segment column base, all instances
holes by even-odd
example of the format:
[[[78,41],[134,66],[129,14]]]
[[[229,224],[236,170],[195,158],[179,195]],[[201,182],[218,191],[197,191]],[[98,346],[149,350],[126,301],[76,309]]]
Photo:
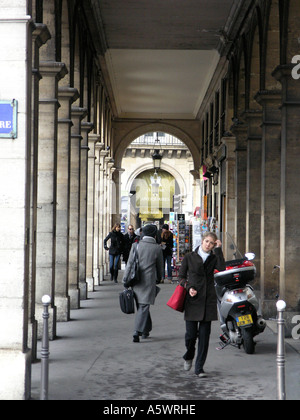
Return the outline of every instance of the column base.
[[[70,319],[70,298],[68,295],[67,297],[61,296],[55,296],[55,302],[57,310],[57,322],[68,322]]]
[[[28,328],[28,344],[31,349],[31,358],[32,363],[37,361],[38,357],[37,356],[37,334],[38,324],[36,320],[33,320],[35,321],[29,323]]]
[[[0,352],[0,368],[2,379],[0,382],[0,400],[30,400],[31,384],[31,351],[29,350],[25,353],[15,350],[2,350]]]
[[[93,292],[94,290],[94,278],[92,277],[90,277],[86,279],[87,289],[88,292]]]
[[[87,300],[87,295],[88,287],[86,282],[85,281],[81,281],[79,282],[80,296],[80,300]]]
[[[100,283],[104,281],[104,267],[102,264],[99,268],[99,279]]]
[[[93,272],[94,280],[94,286],[99,286],[100,284],[99,269],[98,267],[94,269],[94,274]]]
[[[70,309],[79,309],[80,307],[80,292],[79,288],[74,286],[75,287],[70,287],[69,289],[70,305]]]
[[[271,319],[269,318],[275,319],[277,315],[276,301],[275,299],[271,300],[263,300],[262,298],[261,303],[262,315],[264,319]]]

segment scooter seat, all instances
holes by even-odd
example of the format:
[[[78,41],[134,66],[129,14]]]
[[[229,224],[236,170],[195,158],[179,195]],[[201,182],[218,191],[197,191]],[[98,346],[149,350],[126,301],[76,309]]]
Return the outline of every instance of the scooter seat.
[[[226,261],[226,267],[233,267],[241,265],[245,262],[245,258],[237,260]]]

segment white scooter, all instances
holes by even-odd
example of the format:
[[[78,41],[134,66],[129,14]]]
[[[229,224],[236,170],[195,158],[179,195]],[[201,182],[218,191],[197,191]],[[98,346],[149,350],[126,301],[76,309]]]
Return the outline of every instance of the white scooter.
[[[218,309],[221,326],[223,333],[220,337],[221,341],[219,349],[223,349],[229,345],[233,345],[239,348],[243,345],[244,349],[247,354],[253,354],[255,351],[255,343],[253,338],[264,331],[266,327],[266,322],[259,313],[259,303],[256,297],[253,289],[248,283],[254,280],[256,273],[255,265],[250,261],[255,258],[255,254],[246,254],[243,259],[230,261],[226,262],[226,270],[221,272],[215,272],[215,285],[218,301]]]

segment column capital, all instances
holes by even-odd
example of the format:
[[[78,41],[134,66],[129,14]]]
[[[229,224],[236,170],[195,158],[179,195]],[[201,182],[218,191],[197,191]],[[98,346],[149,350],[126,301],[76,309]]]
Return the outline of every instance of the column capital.
[[[253,110],[249,109],[243,113],[243,117],[245,120],[248,126],[248,134],[247,141],[258,140],[259,142],[262,138],[262,127],[263,113],[262,109],[257,110]]]
[[[194,181],[198,179],[200,179],[200,169],[196,170],[198,169],[192,169],[194,170],[190,170],[190,174],[194,177]]]
[[[89,143],[93,143],[95,144],[95,148],[96,147],[98,140],[99,142],[100,136],[99,134],[91,133],[88,135],[88,141]]]
[[[103,158],[104,161],[107,156],[109,152],[107,150],[103,150],[103,148],[100,152],[100,154],[99,154],[101,158]]]
[[[263,114],[263,123],[264,125],[268,124],[275,125],[281,124],[282,117],[281,113],[282,97],[282,90],[265,90],[263,91],[259,91],[255,96],[255,100],[262,106]]]
[[[67,86],[63,87],[59,87],[58,90],[58,98],[59,100],[64,99],[69,99],[71,103],[74,103],[79,97],[80,96],[78,91],[76,88],[72,88]]]
[[[226,158],[227,160],[234,159],[235,157],[236,142],[236,138],[233,136],[229,136],[231,137],[222,137],[221,141],[224,145],[226,149]]]
[[[72,118],[79,118],[81,121],[87,114],[87,109],[85,108],[77,107],[73,107],[71,108]]]
[[[113,163],[114,165],[114,162],[112,162],[112,158],[110,156],[106,156],[104,159],[104,162],[107,166],[109,163]]]
[[[86,132],[87,134],[91,132],[89,131],[92,131],[94,127],[94,124],[93,123],[84,121],[84,122],[81,123],[81,127],[82,131]],[[89,138],[88,139],[89,141]]]
[[[51,39],[51,35],[48,29],[47,25],[39,23],[34,23],[33,31],[32,34],[34,42],[36,42],[36,43],[39,48],[43,45],[50,39]]]
[[[227,147],[234,147],[236,142],[236,140],[235,136],[226,136],[221,138],[221,142]]]
[[[41,61],[39,65],[39,69],[42,76],[55,77],[56,77],[58,81],[64,78],[68,72],[66,65],[64,63],[52,61]]]
[[[282,80],[283,79],[289,77],[293,80],[292,77],[292,71],[295,65],[291,63],[289,64],[281,65],[277,66],[273,72],[272,71],[272,76],[277,80],[281,82]]]
[[[96,146],[96,150],[99,152],[102,152],[105,146],[105,144],[98,141],[95,146]],[[99,141],[101,137],[101,135],[97,135],[99,136]]]
[[[230,128],[231,132],[235,135],[236,143],[236,152],[246,151],[247,147],[246,142],[248,134],[248,125],[243,122],[238,122],[240,123],[236,123]]]
[[[282,91],[280,90],[264,90],[257,92],[257,93],[254,98],[260,105],[262,105],[267,102],[275,102],[273,103],[280,101],[282,96]]]

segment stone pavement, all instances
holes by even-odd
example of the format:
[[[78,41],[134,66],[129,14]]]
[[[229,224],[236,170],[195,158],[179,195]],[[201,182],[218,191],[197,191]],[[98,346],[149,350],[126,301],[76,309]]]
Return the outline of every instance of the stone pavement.
[[[58,338],[50,343],[49,390],[49,400],[97,400],[108,401],[125,400],[129,401],[156,400],[162,401],[237,400],[276,400],[276,359],[277,335],[269,328],[257,338],[256,354],[248,356],[243,350],[230,347],[221,351],[216,350],[219,342],[220,329],[218,321],[213,324],[209,354],[205,369],[209,375],[207,379],[198,379],[192,369],[189,373],[183,370],[184,339],[185,327],[183,315],[172,310],[166,304],[176,285],[162,284],[155,306],[151,310],[153,325],[153,331],[149,339],[136,343],[132,342],[134,315],[126,315],[121,312],[119,306],[119,293],[124,289],[120,283],[116,285],[106,280],[89,295],[89,299],[81,302],[82,309],[71,311],[71,321],[67,323],[59,323],[57,329]],[[286,377],[287,399],[300,399],[300,356],[296,347],[287,343],[286,348]],[[39,400],[41,363],[32,364],[32,400]],[[40,355],[40,342],[37,355]]]

